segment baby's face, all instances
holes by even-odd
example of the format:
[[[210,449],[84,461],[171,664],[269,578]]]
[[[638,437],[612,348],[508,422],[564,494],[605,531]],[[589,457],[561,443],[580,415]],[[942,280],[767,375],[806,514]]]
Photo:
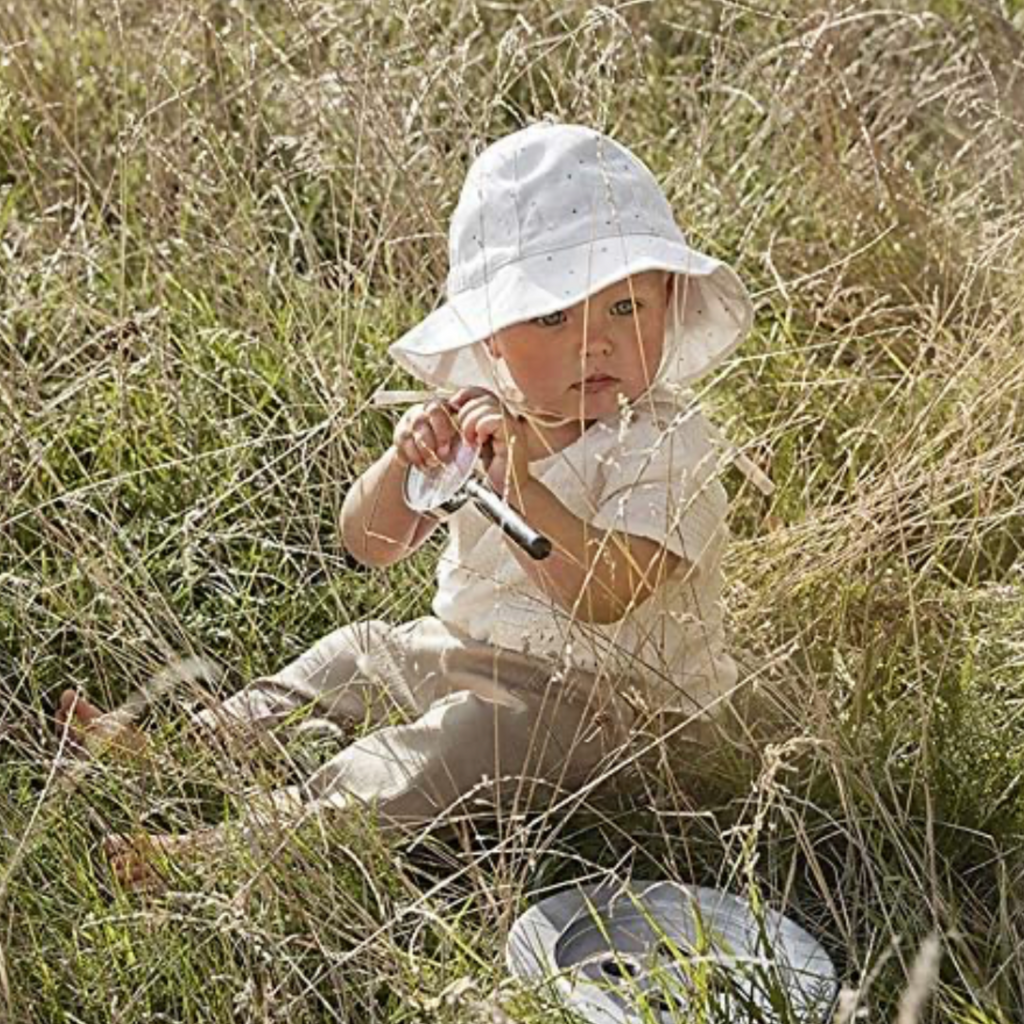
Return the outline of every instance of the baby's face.
[[[589,421],[616,413],[622,401],[633,402],[648,389],[660,366],[672,276],[662,271],[648,271],[614,284],[563,311],[498,330],[490,342],[491,355],[503,361],[531,410]]]

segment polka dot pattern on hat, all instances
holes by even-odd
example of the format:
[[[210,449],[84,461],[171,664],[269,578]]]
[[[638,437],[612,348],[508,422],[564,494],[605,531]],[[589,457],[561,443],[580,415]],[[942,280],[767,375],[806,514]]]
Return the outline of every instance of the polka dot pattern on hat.
[[[629,275],[659,268],[678,275],[677,300],[668,324],[662,364],[655,386],[685,386],[725,359],[745,336],[753,316],[746,288],[728,265],[690,248],[655,177],[635,155],[615,140],[583,126],[542,123],[514,133],[490,145],[470,167],[450,228],[447,302],[390,347],[394,359],[420,379],[435,387],[495,386],[492,367],[478,344],[504,327],[565,309]]]

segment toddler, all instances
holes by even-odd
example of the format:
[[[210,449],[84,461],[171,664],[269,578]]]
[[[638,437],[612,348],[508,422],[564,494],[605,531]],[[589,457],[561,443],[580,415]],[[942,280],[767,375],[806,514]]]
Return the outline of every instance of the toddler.
[[[522,804],[585,782],[625,739],[637,708],[708,713],[735,684],[736,668],[723,648],[720,597],[726,504],[707,425],[685,389],[737,347],[752,321],[748,294],[730,267],[689,247],[653,175],[630,151],[604,135],[581,126],[537,124],[488,147],[470,167],[451,226],[447,302],[390,347],[395,360],[431,389],[397,423],[393,446],[354,483],[344,503],[340,530],[347,551],[367,566],[387,566],[412,554],[438,527],[438,519],[412,511],[402,497],[409,468],[429,469],[450,459],[457,439],[480,450],[481,474],[554,547],[548,559],[534,561],[470,504],[447,519],[448,541],[439,561],[433,615],[402,624],[373,621],[344,626],[319,641],[296,661],[198,716],[210,728],[267,727],[283,720],[340,732],[341,723],[370,722],[378,727],[344,748],[302,785],[277,794],[278,803],[315,810],[370,803],[386,821],[416,826],[479,803]],[[154,845],[169,854],[217,840],[214,833],[112,842],[113,867],[125,883],[146,878]],[[69,690],[62,699],[61,720],[79,735],[102,726],[100,711]]]

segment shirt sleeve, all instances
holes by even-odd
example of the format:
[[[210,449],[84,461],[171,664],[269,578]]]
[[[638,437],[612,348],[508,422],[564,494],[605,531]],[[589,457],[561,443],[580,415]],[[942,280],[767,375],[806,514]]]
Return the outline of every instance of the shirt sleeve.
[[[699,567],[710,553],[718,550],[724,533],[728,499],[717,477],[718,456],[710,440],[706,422],[699,412],[692,410],[659,421],[647,416],[630,426],[605,458],[608,470],[605,485],[592,524],[598,527],[652,540],[685,560],[690,566]]]

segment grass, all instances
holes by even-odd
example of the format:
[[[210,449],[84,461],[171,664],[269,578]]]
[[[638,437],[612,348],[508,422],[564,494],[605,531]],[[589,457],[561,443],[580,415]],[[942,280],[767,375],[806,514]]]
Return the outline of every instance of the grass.
[[[1022,546],[1024,542],[1024,163],[1021,150],[1024,11],[1016,2],[687,3],[364,4],[41,0],[0,11],[0,821],[0,1019],[15,1021],[554,1021],[562,1012],[504,976],[502,942],[518,910],[562,882],[614,867],[750,892],[821,935],[843,975],[842,1019],[1000,1023],[1024,1016]],[[691,239],[737,266],[759,307],[752,338],[706,388],[705,405],[777,482],[770,502],[730,474],[733,507],[728,599],[733,640],[768,671],[776,721],[766,736],[694,762],[670,743],[640,763],[644,799],[395,848],[368,818],[231,856],[204,877],[185,876],[159,901],[111,893],[97,845],[104,829],[218,819],[281,766],[257,761],[235,769],[188,746],[170,709],[159,719],[157,777],[96,768],[70,794],[56,785],[50,712],[67,684],[113,705],[173,657],[197,652],[224,666],[227,689],[295,655],[336,623],[364,617],[408,618],[428,608],[435,548],[384,574],[347,563],[334,529],[346,486],[389,440],[390,419],[367,406],[377,386],[400,386],[385,345],[433,305],[446,269],[445,228],[469,157],[496,136],[544,115],[591,124],[621,137],[657,171]]]

